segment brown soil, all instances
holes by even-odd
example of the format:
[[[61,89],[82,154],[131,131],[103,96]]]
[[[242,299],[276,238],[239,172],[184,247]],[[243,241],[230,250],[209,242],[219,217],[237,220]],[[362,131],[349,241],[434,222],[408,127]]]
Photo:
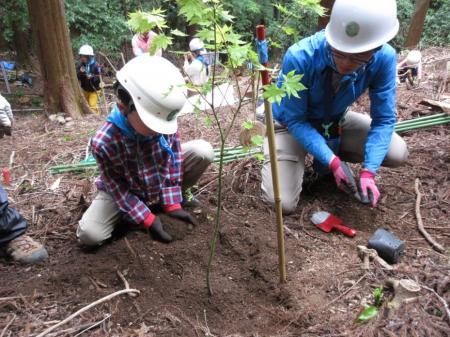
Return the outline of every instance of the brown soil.
[[[205,273],[216,202],[216,166],[212,166],[199,183],[197,193],[204,206],[194,211],[201,223],[191,233],[182,225],[163,216],[163,221],[177,240],[169,246],[154,242],[143,231],[130,231],[94,252],[85,252],[78,247],[75,236],[77,221],[95,194],[92,174],[51,176],[47,169],[55,164],[76,162],[83,158],[88,138],[102,122],[102,118],[93,116],[75,122],[75,126],[67,130],[39,115],[17,113],[14,136],[1,139],[0,167],[8,166],[11,151],[16,151],[12,172],[13,187],[9,188],[10,201],[30,222],[29,233],[45,244],[51,258],[40,266],[23,267],[6,260],[0,263],[0,331],[15,317],[4,336],[33,336],[91,302],[124,287],[115,270],[121,271],[132,287],[141,291],[139,297],[120,296],[92,309],[60,328],[58,336],[71,336],[111,314],[102,324],[81,336],[449,336],[450,328],[444,307],[435,294],[423,288],[420,298],[396,311],[388,306],[394,292],[386,288],[384,301],[377,318],[363,325],[355,322],[365,303],[372,304],[372,291],[389,277],[410,278],[434,290],[448,302],[450,298],[449,256],[435,252],[418,232],[414,212],[414,178],[421,178],[423,198],[421,210],[425,225],[432,236],[444,246],[449,248],[450,158],[449,126],[440,126],[404,134],[410,150],[410,158],[405,166],[395,169],[381,169],[378,182],[382,193],[381,205],[374,210],[337,191],[332,180],[316,180],[309,169],[302,198],[295,213],[285,217],[288,283],[278,284],[278,262],[274,212],[260,201],[260,163],[253,159],[231,163],[226,166],[223,216],[218,247],[212,274],[213,296],[208,298],[205,283]],[[380,227],[390,230],[406,242],[406,250],[395,271],[385,271],[372,262],[370,271],[364,272],[355,246],[362,244]],[[312,212],[321,209],[334,213],[359,232],[353,240],[336,233],[325,234],[314,228],[309,219]],[[401,88],[399,94],[399,117],[405,119],[431,113],[417,103],[423,97],[431,97],[425,84],[422,89],[411,91]],[[195,116],[184,116],[181,123],[184,139],[205,138],[217,145],[218,133]],[[231,135],[230,144],[238,144],[239,124]],[[367,109],[367,98],[362,98],[356,109]],[[59,188],[53,191],[49,188],[58,178],[62,178]]]

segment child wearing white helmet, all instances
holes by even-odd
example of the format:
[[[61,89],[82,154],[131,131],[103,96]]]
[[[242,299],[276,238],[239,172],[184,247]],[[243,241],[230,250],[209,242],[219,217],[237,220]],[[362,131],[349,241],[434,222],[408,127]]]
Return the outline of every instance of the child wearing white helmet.
[[[197,86],[200,86],[208,82],[209,74],[209,62],[205,57],[206,51],[204,47],[204,43],[198,38],[194,38],[190,41],[189,46],[190,52],[184,55],[184,66],[183,68],[190,82]]]
[[[80,59],[76,66],[77,76],[86,99],[90,108],[95,114],[99,115],[98,103],[99,93],[101,82],[101,67],[97,63],[94,56],[94,52],[93,48],[89,45],[85,44],[80,47],[79,51],[79,55]]]
[[[421,82],[422,76],[422,56],[420,50],[410,50],[407,55],[406,58],[397,65],[398,82],[402,83],[406,83],[408,88],[412,87]]]
[[[276,140],[280,173],[281,199],[284,213],[295,212],[300,196],[305,168],[305,158],[308,153],[314,157],[314,169],[320,174],[332,174],[338,188],[355,196],[364,203],[376,207],[380,197],[375,177],[380,166],[396,167],[405,162],[408,152],[404,140],[394,132],[396,117],[396,52],[388,43],[397,34],[399,27],[395,0],[335,0],[327,28],[290,46],[285,54],[277,86],[283,85],[284,75],[293,72],[303,75],[302,82],[307,89],[283,98],[281,102],[272,104],[274,118],[276,122]],[[266,160],[262,169],[262,189],[264,201],[274,204],[274,199],[270,163]],[[370,117],[350,110],[352,104],[368,90],[370,100]],[[344,161],[362,163],[359,178],[355,180]],[[266,140],[264,150],[267,159],[269,151]]]
[[[214,152],[210,144],[202,140],[196,140],[181,144],[177,121],[177,116],[186,101],[185,83],[182,74],[172,63],[161,57],[144,54],[129,61],[117,74],[117,81],[114,87],[118,101],[108,117],[106,122],[91,140],[91,151],[97,162],[100,175],[96,182],[99,192],[79,222],[76,236],[83,245],[96,246],[111,238],[113,230],[123,219],[148,229],[154,239],[165,243],[172,242],[172,237],[165,230],[160,218],[154,213],[163,212],[190,225],[196,225],[196,219],[183,209],[183,191],[194,185],[214,158]]]

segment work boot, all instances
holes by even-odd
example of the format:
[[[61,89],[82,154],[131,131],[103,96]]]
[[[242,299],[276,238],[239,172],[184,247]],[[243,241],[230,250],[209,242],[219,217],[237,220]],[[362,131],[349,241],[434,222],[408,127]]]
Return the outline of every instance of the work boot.
[[[15,261],[25,264],[33,264],[38,263],[44,260],[49,256],[46,250],[41,244],[37,242],[27,235],[22,235],[9,242],[6,246],[6,254],[12,258]]]

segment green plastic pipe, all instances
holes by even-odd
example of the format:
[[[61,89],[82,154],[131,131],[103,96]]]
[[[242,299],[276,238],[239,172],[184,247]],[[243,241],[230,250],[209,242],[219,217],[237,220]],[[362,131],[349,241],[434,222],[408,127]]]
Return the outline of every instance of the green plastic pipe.
[[[441,113],[437,114],[423,117],[420,117],[408,120],[405,120],[397,122],[397,126],[398,125],[405,123],[408,123],[414,121],[420,121],[424,120],[433,119],[439,117],[443,117],[450,116],[446,113]]]

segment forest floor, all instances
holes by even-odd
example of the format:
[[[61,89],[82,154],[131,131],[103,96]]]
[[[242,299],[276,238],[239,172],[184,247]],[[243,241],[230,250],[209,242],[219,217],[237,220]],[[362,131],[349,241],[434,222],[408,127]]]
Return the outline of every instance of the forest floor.
[[[73,122],[72,126],[62,126],[41,114],[26,112],[17,114],[14,135],[0,140],[0,167],[8,167],[12,151],[15,157],[11,169],[12,185],[7,188],[11,205],[19,210],[29,222],[29,234],[44,243],[50,258],[38,266],[24,266],[5,260],[0,262],[0,336],[34,336],[92,302],[125,287],[117,272],[121,272],[132,287],[141,291],[137,297],[119,296],[93,308],[60,327],[48,336],[407,336],[450,336],[450,323],[442,300],[450,302],[450,255],[436,252],[419,233],[416,221],[414,180],[420,178],[423,196],[420,208],[425,227],[434,238],[445,247],[450,247],[450,124],[402,133],[411,153],[405,166],[393,169],[382,168],[377,179],[382,195],[380,206],[374,210],[338,191],[331,179],[316,180],[308,166],[302,197],[295,213],[284,217],[286,229],[286,254],[288,282],[279,285],[276,229],[274,211],[260,199],[261,163],[254,158],[226,164],[223,215],[218,246],[212,274],[213,295],[208,297],[205,282],[205,273],[216,203],[216,164],[210,167],[194,190],[203,205],[193,211],[200,221],[199,226],[190,232],[181,224],[164,217],[163,221],[177,240],[167,246],[153,241],[142,231],[122,233],[109,243],[93,252],[85,252],[78,247],[75,231],[79,219],[96,193],[93,173],[50,175],[48,168],[54,165],[77,162],[84,157],[88,139],[103,122],[104,117],[90,116]],[[377,228],[386,228],[406,242],[406,248],[395,270],[387,271],[376,263],[370,263],[370,270],[363,270],[356,245],[365,245]],[[364,325],[355,321],[366,303],[371,305],[373,289],[386,284],[388,278],[413,280],[424,286],[416,299],[396,310],[389,305],[395,293],[386,286],[379,314]],[[425,80],[419,89],[407,90],[402,84],[398,93],[398,117],[402,120],[439,112],[417,104],[425,97],[432,98],[431,80]],[[326,210],[342,218],[346,224],[357,230],[356,238],[348,238],[338,233],[322,233],[311,224],[310,217],[315,210]],[[207,127],[193,114],[179,118],[183,141],[201,137],[218,146],[218,133],[211,127]],[[355,104],[354,110],[367,112],[369,100],[365,96]],[[233,130],[230,145],[238,145],[239,126]],[[103,321],[86,332],[81,331]]]

